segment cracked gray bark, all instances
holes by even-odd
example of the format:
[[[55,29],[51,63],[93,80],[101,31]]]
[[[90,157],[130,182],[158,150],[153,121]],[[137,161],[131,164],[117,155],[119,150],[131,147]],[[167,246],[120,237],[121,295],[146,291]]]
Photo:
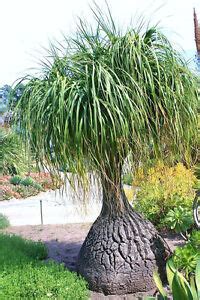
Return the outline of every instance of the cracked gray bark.
[[[135,212],[129,204],[123,191],[120,186],[120,192],[113,192],[111,186],[108,194],[108,187],[104,185],[103,200],[103,205],[101,213],[91,228],[83,244],[79,254],[77,265],[78,272],[88,281],[90,289],[94,291],[101,292],[105,294],[122,294],[142,292],[148,291],[155,287],[152,275],[156,268],[164,280],[165,275],[165,261],[169,253],[169,249],[167,245],[159,235],[155,228],[150,222],[143,219],[139,214]]]

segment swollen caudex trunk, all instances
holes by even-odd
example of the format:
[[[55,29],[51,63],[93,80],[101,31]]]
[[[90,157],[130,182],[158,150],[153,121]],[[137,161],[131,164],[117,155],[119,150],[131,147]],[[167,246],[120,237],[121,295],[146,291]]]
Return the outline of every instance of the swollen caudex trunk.
[[[165,261],[170,252],[168,246],[159,235],[155,228],[150,222],[143,219],[138,213],[134,212],[132,208],[129,204],[122,189],[116,200],[116,194],[108,191],[104,190],[102,211],[97,219],[92,226],[83,244],[79,254],[77,266],[78,272],[88,281],[90,289],[94,291],[101,292],[105,294],[122,294],[142,292],[148,291],[154,288],[153,271],[157,269],[161,276],[161,278],[165,277]]]

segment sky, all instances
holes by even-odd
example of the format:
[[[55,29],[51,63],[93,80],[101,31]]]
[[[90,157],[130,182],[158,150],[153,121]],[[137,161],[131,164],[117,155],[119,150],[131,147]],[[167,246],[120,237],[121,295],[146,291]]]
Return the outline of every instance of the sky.
[[[7,84],[12,85],[18,78],[34,72],[39,68],[39,61],[46,53],[43,48],[49,48],[49,41],[63,41],[63,34],[67,36],[73,36],[76,30],[76,25],[79,17],[86,19],[90,23],[94,24],[91,11],[90,6],[94,6],[94,2],[89,0],[0,0],[0,6],[1,10],[0,21],[0,86]],[[111,0],[107,0],[113,16],[119,26],[125,29],[130,24],[137,24],[137,20],[142,16],[153,25],[158,23],[159,28],[166,34],[175,47],[186,52],[190,56],[195,50],[193,19],[193,8],[195,7],[200,22],[200,0]],[[105,10],[105,0],[95,0],[99,7]]]

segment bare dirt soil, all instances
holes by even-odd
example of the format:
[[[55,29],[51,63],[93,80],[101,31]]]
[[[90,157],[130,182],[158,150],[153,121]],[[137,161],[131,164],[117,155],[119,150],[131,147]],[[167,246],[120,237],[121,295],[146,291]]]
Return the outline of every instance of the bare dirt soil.
[[[47,225],[39,226],[41,225],[34,226],[30,225],[22,226],[16,226],[10,227],[3,231],[4,232],[15,234],[19,235],[27,239],[30,239],[36,241],[41,241],[45,243],[48,249],[48,258],[56,260],[58,262],[63,262],[69,270],[76,271],[76,262],[79,250],[92,224],[66,224],[64,225]],[[140,299],[135,295],[121,295],[105,296],[102,294],[91,292],[91,300],[129,300]],[[172,251],[173,251],[176,246],[181,246],[184,242],[178,235],[166,233],[167,234],[162,234]]]

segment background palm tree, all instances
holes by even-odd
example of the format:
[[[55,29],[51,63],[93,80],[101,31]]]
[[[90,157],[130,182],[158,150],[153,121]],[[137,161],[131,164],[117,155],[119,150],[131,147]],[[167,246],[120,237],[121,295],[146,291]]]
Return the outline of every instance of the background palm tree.
[[[162,274],[164,270],[167,247],[151,223],[143,219],[129,204],[122,189],[121,174],[124,161],[129,154],[134,165],[145,160],[150,156],[167,158],[171,161],[181,159],[188,163],[191,156],[191,152],[195,153],[197,130],[196,110],[197,102],[197,91],[195,81],[185,62],[172,47],[166,37],[155,28],[149,28],[145,31],[132,29],[122,34],[116,27],[111,16],[105,18],[98,8],[94,13],[98,27],[94,30],[81,21],[75,38],[67,40],[61,56],[54,46],[51,50],[51,63],[46,64],[41,75],[30,79],[16,108],[16,113],[21,129],[36,151],[38,159],[53,172],[67,165],[84,180],[88,172],[95,171],[101,181],[103,189],[103,204],[101,213],[93,225],[80,251],[78,262],[78,270],[88,281],[91,289],[109,294],[122,294],[148,290],[153,287],[152,272],[156,266]]]

